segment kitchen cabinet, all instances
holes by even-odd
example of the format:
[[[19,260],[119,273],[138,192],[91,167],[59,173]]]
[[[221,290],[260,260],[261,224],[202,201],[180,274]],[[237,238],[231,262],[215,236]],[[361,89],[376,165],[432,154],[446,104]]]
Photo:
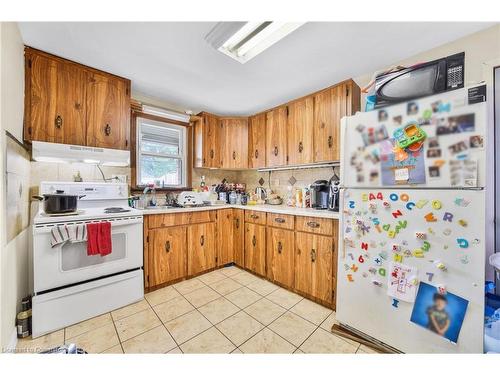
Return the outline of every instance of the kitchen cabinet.
[[[268,167],[279,166],[287,165],[287,106],[281,106],[266,113],[266,164]]]
[[[222,209],[217,212],[218,239],[217,244],[217,265],[223,265],[231,263],[234,261],[234,256],[235,250],[234,243],[235,233],[234,220],[233,209]]]
[[[216,267],[215,237],[215,232],[216,228],[215,223],[204,223],[202,224],[195,224],[187,226],[187,243],[188,247],[187,254],[187,271],[188,275],[193,275]]]
[[[249,126],[248,133],[248,148],[249,152],[248,165],[249,168],[262,168],[266,166],[266,113],[262,113],[250,117],[248,125]]]
[[[32,48],[25,47],[25,106],[24,141],[39,141],[120,149],[129,149],[130,125],[130,81],[126,79],[63,59]]]
[[[221,156],[220,155],[221,151],[220,146],[220,130],[219,117],[208,113],[204,112],[201,114],[202,122],[202,138],[201,142],[202,164],[198,167],[219,168],[221,167],[220,160]]]
[[[308,97],[288,103],[288,127],[287,138],[288,164],[293,165],[308,164],[313,162],[313,129],[314,107],[314,100],[312,96],[308,96]]]
[[[129,149],[130,126],[130,94],[129,87],[130,83],[109,75],[94,72],[89,75],[88,81],[86,98],[87,112],[87,145],[90,146],[117,149]]]
[[[234,260],[235,264],[241,267],[244,267],[244,238],[245,234],[244,229],[244,211],[240,209],[233,209],[233,236]]]
[[[171,228],[151,230],[149,234],[149,254],[151,254],[149,261],[149,267],[150,283],[154,286],[185,277],[187,273],[187,258],[187,243],[186,241],[187,227],[171,227]]]
[[[248,168],[248,122],[247,118],[223,118],[220,120],[221,134],[221,159],[220,163],[222,168],[229,169],[243,169]]]
[[[289,230],[277,228],[268,227],[267,232],[267,277],[271,280],[290,288],[294,288],[294,255],[295,251],[294,244],[294,234],[293,230]]]
[[[246,268],[262,276],[266,276],[266,227],[263,225],[249,223],[245,223],[245,268]]]

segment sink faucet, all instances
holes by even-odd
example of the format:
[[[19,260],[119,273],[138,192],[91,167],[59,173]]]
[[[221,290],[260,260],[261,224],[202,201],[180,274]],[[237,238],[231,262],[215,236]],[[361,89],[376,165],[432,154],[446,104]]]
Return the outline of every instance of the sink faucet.
[[[155,184],[151,184],[147,186],[146,187],[143,192],[143,196],[144,202],[147,202],[147,198],[146,194],[151,191],[152,197],[149,205],[154,206],[156,206],[156,191],[154,185]],[[148,204],[145,204],[145,206],[148,206]]]

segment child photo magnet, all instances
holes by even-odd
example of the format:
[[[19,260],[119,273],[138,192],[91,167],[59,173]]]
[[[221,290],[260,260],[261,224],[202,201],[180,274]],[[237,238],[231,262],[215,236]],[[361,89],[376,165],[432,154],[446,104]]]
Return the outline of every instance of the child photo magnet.
[[[421,281],[418,290],[410,321],[439,335],[455,343],[457,342],[468,304],[468,301],[454,294],[448,292],[441,294],[436,287]]]

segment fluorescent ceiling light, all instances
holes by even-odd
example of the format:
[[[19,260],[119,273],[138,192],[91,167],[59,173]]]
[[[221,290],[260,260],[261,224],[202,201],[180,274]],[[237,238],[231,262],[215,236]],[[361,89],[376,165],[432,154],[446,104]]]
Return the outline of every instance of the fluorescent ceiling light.
[[[265,50],[304,24],[302,23],[292,23],[267,21],[265,22],[224,22],[218,23],[210,33],[205,38],[214,48],[240,62],[245,63]]]

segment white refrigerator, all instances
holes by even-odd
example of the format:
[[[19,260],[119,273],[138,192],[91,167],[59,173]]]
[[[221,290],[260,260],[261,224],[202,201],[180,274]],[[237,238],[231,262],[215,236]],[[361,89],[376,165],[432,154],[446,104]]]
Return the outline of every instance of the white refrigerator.
[[[337,319],[345,327],[403,352],[414,353],[483,353],[484,290],[486,245],[494,234],[487,230],[487,206],[494,203],[486,201],[487,113],[484,85],[457,90],[347,117],[342,120],[342,137],[341,172],[342,192],[340,229],[342,234],[338,252]]]

